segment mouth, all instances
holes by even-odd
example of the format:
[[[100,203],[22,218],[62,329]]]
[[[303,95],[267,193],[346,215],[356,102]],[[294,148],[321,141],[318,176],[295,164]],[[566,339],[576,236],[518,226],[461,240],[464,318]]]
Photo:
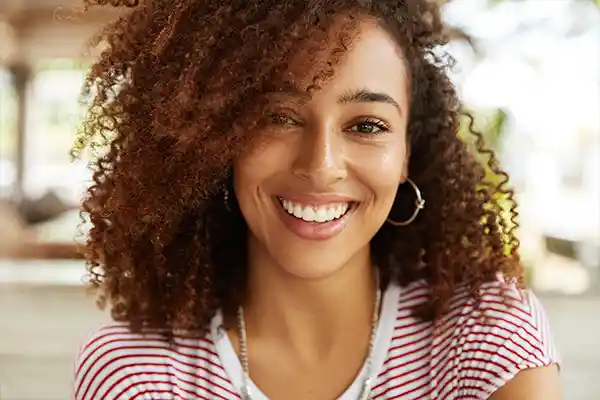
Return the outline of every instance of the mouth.
[[[335,202],[318,205],[305,204],[290,200],[281,197],[277,197],[278,203],[287,214],[299,220],[310,223],[317,224],[326,224],[343,218],[356,206],[357,202]]]

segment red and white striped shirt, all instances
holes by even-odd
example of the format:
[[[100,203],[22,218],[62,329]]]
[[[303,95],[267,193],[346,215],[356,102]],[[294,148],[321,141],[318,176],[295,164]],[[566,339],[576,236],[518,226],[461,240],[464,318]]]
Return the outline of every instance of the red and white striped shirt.
[[[505,303],[501,283],[485,285],[481,305],[476,311],[465,290],[459,291],[452,300],[450,312],[434,328],[434,323],[421,321],[411,314],[411,310],[426,300],[427,286],[420,281],[403,288],[392,285],[384,292],[381,316],[375,343],[372,364],[377,376],[370,398],[374,400],[459,399],[486,399],[521,370],[558,363],[546,314],[538,299],[530,292],[521,293],[511,288],[510,296],[516,300],[514,304]],[[125,325],[113,324],[102,328],[93,333],[82,348],[76,360],[74,399],[79,400],[240,399],[242,380],[242,368],[231,343],[221,327],[222,317],[217,313],[211,324],[210,332],[202,339],[193,339],[182,334],[176,335],[174,345],[170,346],[160,335],[131,333]],[[366,371],[364,367],[352,385],[338,399],[343,400],[356,400]],[[267,399],[257,386],[251,383],[253,396],[257,400]]]

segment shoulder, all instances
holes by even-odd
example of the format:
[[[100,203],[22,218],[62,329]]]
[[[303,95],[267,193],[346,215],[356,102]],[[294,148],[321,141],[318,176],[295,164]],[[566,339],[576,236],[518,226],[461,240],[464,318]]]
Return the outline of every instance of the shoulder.
[[[170,341],[158,332],[140,334],[131,332],[124,324],[110,324],[102,327],[90,333],[76,356],[74,375],[73,398],[77,400],[159,398],[171,396],[175,393],[184,397],[197,396],[203,391],[210,390],[204,383],[222,378],[222,369],[212,348],[212,343],[208,338],[188,337],[184,335],[177,335]],[[202,373],[194,374],[199,369]]]
[[[143,392],[153,391],[162,379],[157,377],[154,381],[147,379],[147,376],[164,373],[166,369],[164,361],[168,355],[169,347],[167,341],[158,334],[152,334],[144,335],[132,333],[125,325],[111,324],[102,327],[90,333],[79,350],[75,363],[74,398],[77,400],[134,398]]]
[[[447,398],[463,398],[486,399],[523,370],[558,364],[559,360],[554,344],[547,314],[539,299],[529,290],[521,290],[511,285],[500,282],[484,284],[480,289],[480,301],[477,305],[465,288],[458,290],[452,301],[450,312],[437,326],[433,344],[433,371],[438,371],[437,376],[440,385],[446,392]],[[444,393],[439,394],[444,399]]]

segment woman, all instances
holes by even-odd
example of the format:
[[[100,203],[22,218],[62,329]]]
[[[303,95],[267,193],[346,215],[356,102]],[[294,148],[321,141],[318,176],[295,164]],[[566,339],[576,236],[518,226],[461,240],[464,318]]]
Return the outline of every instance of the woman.
[[[520,289],[522,271],[516,252],[518,243],[500,210],[499,199],[510,200],[510,193],[486,183],[482,166],[458,137],[459,113],[456,93],[445,73],[444,59],[435,56],[442,39],[439,12],[432,2],[412,0],[152,1],[139,5],[102,34],[108,47],[91,70],[87,87],[94,96],[81,147],[98,134],[110,138],[110,150],[97,160],[95,178],[83,207],[93,222],[87,253],[94,283],[101,288],[104,302],[110,302],[115,323],[92,334],[77,359],[75,399],[495,399],[558,399],[557,361],[543,308],[532,294]]]

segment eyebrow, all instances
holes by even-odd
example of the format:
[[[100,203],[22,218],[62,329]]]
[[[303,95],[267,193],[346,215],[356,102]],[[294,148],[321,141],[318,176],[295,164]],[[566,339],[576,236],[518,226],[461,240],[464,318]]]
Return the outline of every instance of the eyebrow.
[[[402,110],[400,106],[396,100],[391,96],[385,93],[381,92],[374,92],[367,89],[360,89],[351,91],[341,95],[338,101],[343,104],[351,103],[372,102],[380,102],[389,104],[394,106],[402,115]]]

